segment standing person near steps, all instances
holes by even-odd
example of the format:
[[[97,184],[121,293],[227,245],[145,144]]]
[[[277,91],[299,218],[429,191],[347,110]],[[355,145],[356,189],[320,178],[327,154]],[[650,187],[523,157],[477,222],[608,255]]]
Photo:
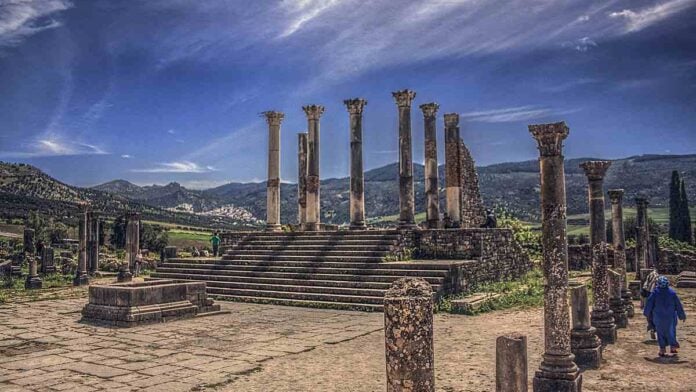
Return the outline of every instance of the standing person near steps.
[[[213,257],[218,257],[218,255],[219,245],[221,240],[216,231],[211,238],[210,241],[212,245],[213,255]]]
[[[666,355],[666,346],[669,345],[671,354],[677,354],[679,346],[676,336],[677,318],[683,322],[687,319],[681,302],[675,291],[669,287],[669,280],[664,276],[659,276],[657,279],[656,287],[648,298],[643,311],[644,315],[648,318],[648,322],[654,325],[660,350],[658,354],[661,358]]]

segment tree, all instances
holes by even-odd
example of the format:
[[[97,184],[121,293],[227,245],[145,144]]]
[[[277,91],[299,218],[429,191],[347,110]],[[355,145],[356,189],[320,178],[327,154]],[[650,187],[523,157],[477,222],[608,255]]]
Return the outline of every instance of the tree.
[[[680,185],[680,213],[679,213],[681,221],[680,227],[679,238],[678,239],[684,242],[691,243],[693,242],[693,233],[691,220],[688,201],[685,184],[682,178]]]
[[[671,178],[669,196],[669,237],[673,239],[678,239],[680,235],[679,234],[681,222],[680,218],[681,208],[681,195],[680,190],[682,182],[678,171],[674,170]]]
[[[159,253],[168,245],[168,233],[159,225],[142,224],[140,230],[140,248]]]

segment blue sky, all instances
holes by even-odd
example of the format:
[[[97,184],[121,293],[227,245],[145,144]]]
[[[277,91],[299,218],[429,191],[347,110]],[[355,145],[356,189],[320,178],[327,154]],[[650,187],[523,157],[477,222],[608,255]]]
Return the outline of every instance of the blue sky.
[[[191,187],[209,187],[232,181],[263,181],[266,173],[267,129],[259,113],[271,109],[285,112],[281,138],[282,180],[296,181],[297,132],[307,129],[301,106],[314,103],[327,107],[322,120],[321,177],[347,177],[349,160],[348,114],[342,100],[358,96],[369,100],[364,113],[364,158],[368,170],[397,160],[397,109],[390,92],[407,87],[417,92],[412,118],[415,162],[423,161],[423,120],[418,105],[433,101],[439,102],[438,132],[441,163],[444,157],[442,113],[457,112],[462,115],[462,135],[479,165],[536,158],[537,154],[526,124],[565,120],[572,129],[565,155],[613,158],[649,153],[696,154],[696,0],[631,1],[474,0],[400,1],[314,0],[277,1],[155,0],[0,0],[0,160],[32,163],[67,183],[85,186],[121,178],[140,184],[178,182]]]

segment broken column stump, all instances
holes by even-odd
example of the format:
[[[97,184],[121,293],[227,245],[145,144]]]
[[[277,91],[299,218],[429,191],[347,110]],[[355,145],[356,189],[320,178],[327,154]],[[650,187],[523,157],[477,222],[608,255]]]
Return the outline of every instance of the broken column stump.
[[[528,392],[527,381],[528,376],[527,365],[527,340],[525,335],[515,333],[498,337],[496,341],[496,392]]]
[[[584,368],[598,369],[600,367],[602,355],[602,348],[601,341],[597,335],[596,327],[591,327],[587,285],[575,282],[568,287],[571,294],[571,309],[572,319],[571,342],[571,350],[575,357],[575,362],[579,367]]]
[[[387,378],[387,392],[417,391],[426,392],[435,391],[434,382],[433,315],[433,292],[429,283],[420,278],[401,278],[393,283],[385,295],[384,304],[386,368]]]
[[[610,269],[608,271],[608,276],[610,288],[610,309],[613,313],[616,328],[626,328],[628,325],[628,319],[627,310],[623,299],[622,298],[622,277],[620,273]]]

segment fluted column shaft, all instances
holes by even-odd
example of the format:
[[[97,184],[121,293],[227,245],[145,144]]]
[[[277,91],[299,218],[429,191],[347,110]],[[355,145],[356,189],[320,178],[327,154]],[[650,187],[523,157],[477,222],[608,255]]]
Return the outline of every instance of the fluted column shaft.
[[[626,307],[631,306],[630,295],[627,285],[627,276],[625,234],[625,229],[623,219],[623,199],[624,189],[612,189],[607,192],[610,198],[612,213],[612,241],[614,249],[614,267],[621,276],[621,296],[624,300]]]
[[[366,229],[365,218],[364,189],[364,173],[362,151],[362,114],[367,101],[363,99],[356,98],[343,101],[344,102],[350,115],[350,145],[351,149],[350,160],[350,229],[355,230],[362,230]]]
[[[307,189],[306,185],[307,179],[307,145],[308,141],[307,137],[307,133],[298,133],[298,223],[303,230],[306,222],[306,208],[307,204],[306,193]]]
[[[78,286],[89,284],[89,280],[87,262],[87,246],[88,216],[88,211],[78,214],[79,223],[78,226],[78,237],[79,241],[78,250],[78,264],[75,277],[73,281],[73,285]]]
[[[427,227],[432,229],[440,227],[440,221],[438,183],[437,135],[436,130],[436,117],[439,106],[437,103],[428,103],[420,106],[424,117],[424,151],[426,209],[426,219]]]
[[[649,203],[646,198],[635,198],[637,209],[636,226],[637,224],[636,237],[636,245],[635,249],[636,251],[635,264],[636,262],[635,270],[638,277],[641,269],[647,268],[648,251],[649,231],[647,207],[648,207]]]
[[[93,274],[98,271],[99,261],[99,213],[96,211],[88,211],[86,221],[86,232],[87,238],[86,244],[87,264],[89,272]]]
[[[139,251],[139,235],[140,221],[139,223],[140,216],[136,213],[127,213],[126,234],[126,255],[129,271],[134,271],[135,265],[135,259]]]
[[[267,191],[267,208],[266,231],[281,231],[280,218],[280,126],[284,116],[282,112],[268,111],[264,113],[268,126],[268,168]]]
[[[457,113],[449,113],[444,115],[445,131],[445,176],[446,198],[446,209],[450,224],[455,227],[459,227],[461,220],[461,184],[460,139],[459,116]]]
[[[569,130],[565,122],[550,124],[530,125],[529,130],[538,143],[540,168],[543,262],[543,269],[545,278],[544,299],[544,352],[542,362],[534,378],[534,391],[578,391],[581,377],[571,352],[570,335],[570,318],[567,293],[568,289],[568,260],[566,222],[566,198],[564,168],[564,159],[562,154],[563,140],[568,136]]]
[[[320,160],[320,152],[319,148],[320,144],[320,127],[319,120],[324,111],[324,107],[319,105],[310,105],[302,107],[308,119],[308,145],[307,170],[306,223],[306,229],[312,231],[316,231],[320,229],[320,216],[321,212],[320,205]]]
[[[417,93],[410,90],[403,90],[392,93],[398,106],[399,126],[399,175],[400,203],[399,226],[403,228],[412,228],[415,224],[415,201],[413,177],[412,146],[411,117],[411,104]]]

